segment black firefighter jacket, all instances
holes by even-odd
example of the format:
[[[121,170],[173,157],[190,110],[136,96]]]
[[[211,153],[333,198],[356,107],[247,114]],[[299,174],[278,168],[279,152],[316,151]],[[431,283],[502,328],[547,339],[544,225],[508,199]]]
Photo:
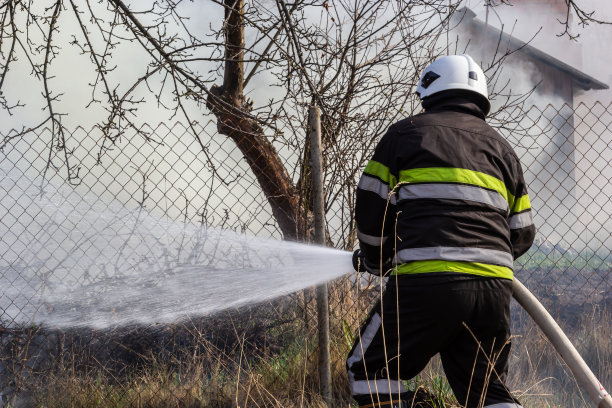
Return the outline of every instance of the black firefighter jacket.
[[[448,272],[509,279],[513,279],[513,261],[527,251],[533,243],[535,232],[529,199],[520,163],[510,144],[485,122],[485,115],[478,105],[464,98],[451,98],[437,104],[423,113],[403,120],[391,126],[379,143],[361,178],[357,189],[355,214],[358,238],[368,272],[379,274],[381,266],[384,273],[390,269],[392,274],[419,274],[437,272]]]

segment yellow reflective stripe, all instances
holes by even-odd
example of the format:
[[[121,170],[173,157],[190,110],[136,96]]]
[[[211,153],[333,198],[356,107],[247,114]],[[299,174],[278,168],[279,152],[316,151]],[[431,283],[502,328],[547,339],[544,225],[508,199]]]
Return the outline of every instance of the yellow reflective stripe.
[[[514,213],[518,213],[527,210],[531,209],[530,200],[528,195],[523,195],[523,196],[515,198],[514,203],[514,204],[511,208],[511,212]]]
[[[383,181],[389,185],[390,189],[393,189],[397,183],[396,177],[391,173],[389,168],[383,164],[374,160],[370,160],[364,169],[364,173],[374,176],[378,178]]]
[[[481,276],[510,279],[513,280],[513,272],[511,268],[501,266],[482,263],[454,261],[430,260],[425,261],[417,261],[405,263],[397,266],[391,275],[415,274],[435,272],[455,272],[471,274]]]
[[[399,182],[415,183],[434,182],[457,183],[472,185],[489,189],[497,192],[502,195],[512,208],[514,198],[507,189],[503,181],[497,178],[481,172],[466,169],[456,168],[419,168],[399,171]]]

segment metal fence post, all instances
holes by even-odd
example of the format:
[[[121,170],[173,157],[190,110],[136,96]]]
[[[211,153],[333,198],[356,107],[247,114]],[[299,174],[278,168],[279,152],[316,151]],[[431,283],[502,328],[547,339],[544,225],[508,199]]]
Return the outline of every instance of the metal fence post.
[[[315,243],[321,245],[325,245],[325,217],[322,162],[321,143],[321,128],[319,108],[315,105],[310,107],[308,124],[309,123],[311,163],[313,186],[312,190],[314,203]],[[318,337],[319,343],[319,376],[321,387],[321,392],[325,403],[329,406],[331,403],[331,393],[332,389],[331,380],[329,335],[329,313],[328,292],[327,283],[317,286]]]

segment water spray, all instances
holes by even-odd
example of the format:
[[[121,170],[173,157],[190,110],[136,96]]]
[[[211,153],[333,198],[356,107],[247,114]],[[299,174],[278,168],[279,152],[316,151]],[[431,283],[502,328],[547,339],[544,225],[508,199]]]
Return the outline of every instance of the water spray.
[[[81,194],[71,187],[46,184],[41,188],[40,180],[23,176],[17,171],[4,172],[0,169],[0,209],[7,209],[6,219],[16,218],[18,222],[0,222],[0,307],[2,324],[6,327],[39,324],[49,328],[89,327],[103,329],[132,324],[170,323],[207,315],[223,310],[268,301],[346,275],[352,268],[350,258],[342,251],[325,247],[257,237],[236,231],[175,221],[154,214],[143,206],[130,209],[118,202],[105,200],[90,192]]]

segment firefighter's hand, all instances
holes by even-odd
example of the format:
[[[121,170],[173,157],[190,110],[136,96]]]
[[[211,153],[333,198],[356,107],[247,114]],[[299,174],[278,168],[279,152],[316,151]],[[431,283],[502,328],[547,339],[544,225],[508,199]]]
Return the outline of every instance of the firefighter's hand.
[[[357,272],[365,270],[365,266],[363,258],[363,254],[361,253],[361,249],[356,249],[353,253],[353,267]]]
[[[366,270],[364,257],[360,249],[356,249],[358,250],[355,250],[352,257],[352,261],[354,269],[358,272]]]
[[[380,265],[373,265],[366,260],[364,255],[360,249],[356,249],[353,254],[352,261],[354,269],[358,272],[367,272],[374,275],[379,276],[381,275]],[[383,263],[382,268],[382,274],[385,275],[392,266],[391,259],[389,259]]]

